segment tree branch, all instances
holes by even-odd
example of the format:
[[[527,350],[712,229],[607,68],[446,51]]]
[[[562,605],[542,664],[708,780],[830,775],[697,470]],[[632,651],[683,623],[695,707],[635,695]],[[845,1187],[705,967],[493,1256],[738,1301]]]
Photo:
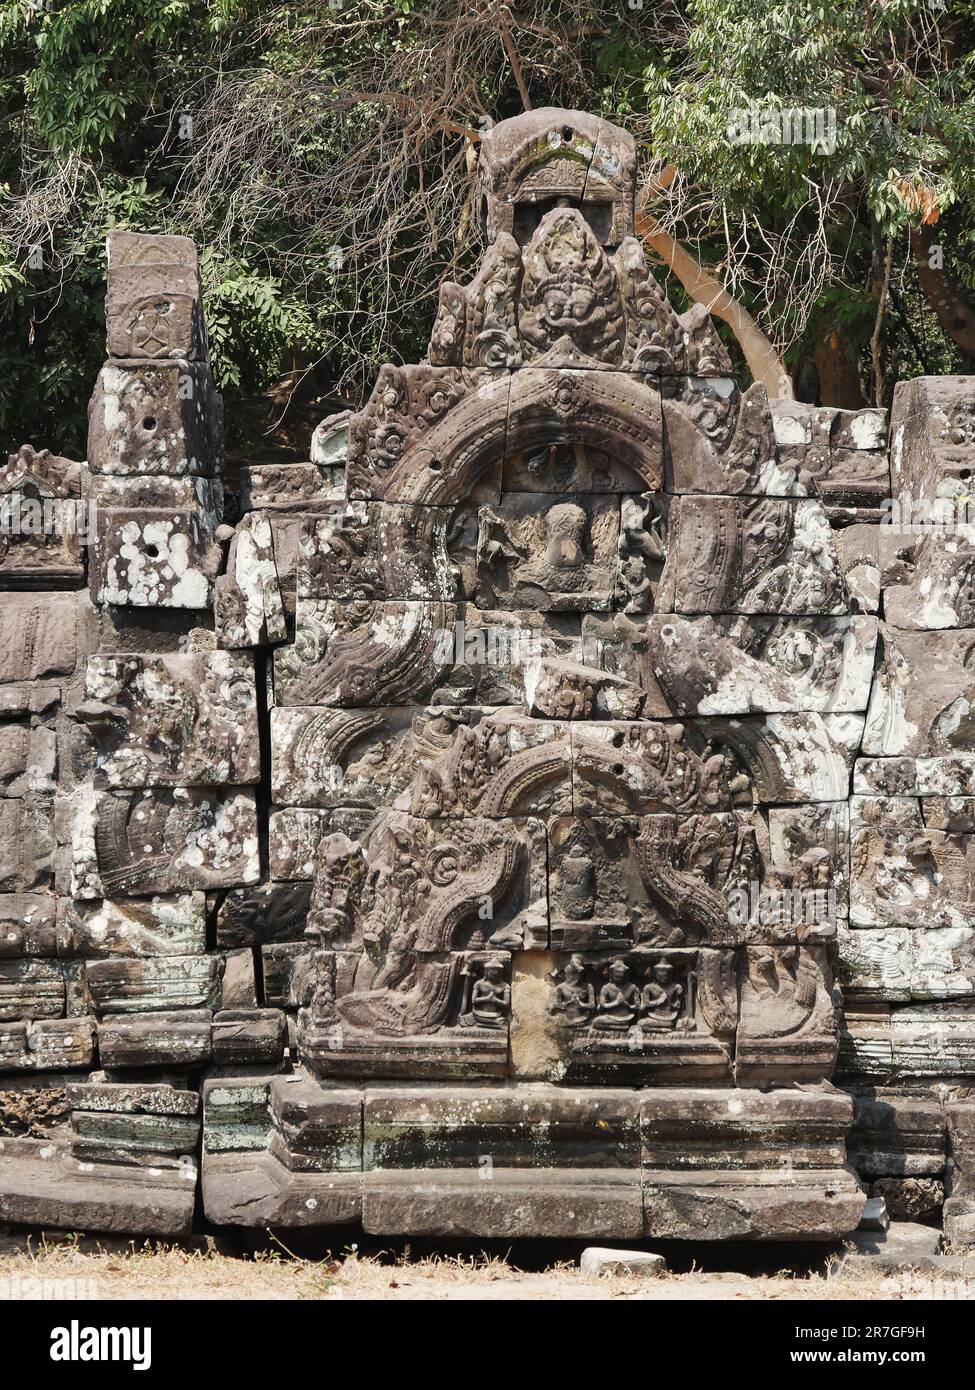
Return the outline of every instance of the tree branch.
[[[792,399],[794,395],[791,378],[769,339],[745,308],[642,208],[638,207],[635,222],[636,231],[658,256],[672,269],[691,298],[705,305],[710,313],[728,324],[740,346],[753,379],[765,385],[770,399]]]
[[[523,104],[523,108],[526,112],[531,111],[533,107],[524,78],[518,54],[511,39],[508,22],[506,15],[510,13],[505,5],[501,20],[501,39],[510,63],[512,70]]]

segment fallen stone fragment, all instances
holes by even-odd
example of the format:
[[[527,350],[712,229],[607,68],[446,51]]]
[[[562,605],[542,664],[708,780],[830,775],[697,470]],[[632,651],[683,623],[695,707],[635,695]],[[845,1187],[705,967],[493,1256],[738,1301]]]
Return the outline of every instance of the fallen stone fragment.
[[[891,1223],[883,1197],[871,1197],[867,1202],[863,1212],[858,1230],[862,1232],[884,1232],[888,1230]]]
[[[583,1276],[653,1278],[662,1276],[668,1272],[667,1262],[663,1256],[655,1253],[640,1251],[627,1251],[596,1247],[588,1247],[582,1253],[580,1260],[580,1271]]]

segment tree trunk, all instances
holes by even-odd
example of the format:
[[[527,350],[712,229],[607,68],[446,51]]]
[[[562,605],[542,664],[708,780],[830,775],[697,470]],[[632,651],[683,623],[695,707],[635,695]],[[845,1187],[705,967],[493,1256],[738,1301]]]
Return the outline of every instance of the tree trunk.
[[[819,380],[819,405],[855,410],[864,408],[867,404],[861,387],[855,356],[835,330],[815,346],[814,358]]]
[[[769,339],[745,308],[682,247],[645,212],[637,211],[635,230],[678,277],[690,297],[696,302],[704,304],[710,313],[727,323],[738,341],[753,379],[764,384],[770,399],[793,399],[792,380]]]
[[[928,225],[911,231],[911,244],[915,259],[919,280],[945,334],[970,357],[975,357],[975,310],[968,298],[968,291],[943,268],[939,268],[941,249],[936,235]]]

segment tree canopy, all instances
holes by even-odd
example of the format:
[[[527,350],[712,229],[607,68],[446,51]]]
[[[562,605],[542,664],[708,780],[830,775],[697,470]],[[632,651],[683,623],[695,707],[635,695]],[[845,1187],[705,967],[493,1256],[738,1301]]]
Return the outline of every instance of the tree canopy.
[[[735,298],[788,370],[798,397],[848,405],[887,400],[898,376],[971,369],[975,358],[973,178],[975,137],[975,0],[868,0],[857,6],[808,0],[612,0],[538,0],[530,6],[480,0],[0,0],[0,432],[4,452],[27,440],[81,456],[88,391],[103,356],[104,237],[111,227],[186,233],[201,245],[209,330],[217,382],[228,397],[232,444],[255,454],[274,446],[304,403],[361,402],[381,361],[417,359],[425,348],[439,279],[469,273],[481,248],[472,197],[478,142],[487,125],[534,104],[591,109],[629,127],[642,146],[648,243],[678,269],[674,246]],[[682,277],[673,274],[668,289],[680,302]]]

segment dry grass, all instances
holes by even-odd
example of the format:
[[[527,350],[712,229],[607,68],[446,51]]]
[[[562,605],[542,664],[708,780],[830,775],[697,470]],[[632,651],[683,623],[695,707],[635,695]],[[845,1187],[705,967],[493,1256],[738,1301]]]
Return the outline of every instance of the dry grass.
[[[583,1277],[574,1263],[558,1262],[539,1272],[522,1272],[502,1257],[363,1255],[354,1246],[317,1260],[293,1257],[283,1246],[243,1257],[207,1249],[44,1236],[0,1240],[0,1298],[199,1299],[289,1300],[301,1299],[536,1300],[650,1299],[655,1300],[879,1300],[925,1298],[972,1298],[975,1282],[921,1274],[837,1273],[835,1264],[824,1271],[762,1275],[692,1272],[655,1279]]]

